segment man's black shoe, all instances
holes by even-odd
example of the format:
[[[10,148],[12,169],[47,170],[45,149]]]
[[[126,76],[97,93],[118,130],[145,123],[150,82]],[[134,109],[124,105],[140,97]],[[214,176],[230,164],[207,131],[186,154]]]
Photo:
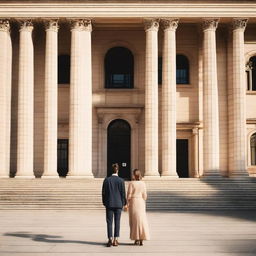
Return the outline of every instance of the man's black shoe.
[[[107,244],[107,247],[111,247],[112,245],[112,240],[110,238]]]

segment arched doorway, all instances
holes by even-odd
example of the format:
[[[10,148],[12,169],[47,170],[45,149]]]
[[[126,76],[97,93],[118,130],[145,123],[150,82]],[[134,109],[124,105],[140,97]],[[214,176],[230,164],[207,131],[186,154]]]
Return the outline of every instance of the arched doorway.
[[[108,167],[107,173],[109,177],[112,173],[111,167],[113,163],[118,163],[120,168],[119,169],[119,176],[127,180],[131,179],[131,128],[128,122],[124,120],[120,119],[116,119],[111,122],[108,127],[107,136],[107,169]]]

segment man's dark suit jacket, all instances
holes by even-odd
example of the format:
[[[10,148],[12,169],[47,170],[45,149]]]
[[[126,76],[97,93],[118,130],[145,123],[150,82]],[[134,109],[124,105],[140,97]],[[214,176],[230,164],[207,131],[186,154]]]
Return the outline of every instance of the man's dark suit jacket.
[[[102,188],[102,197],[103,205],[107,208],[123,208],[124,205],[126,205],[126,197],[124,180],[116,175],[112,175],[112,176],[105,178]]]

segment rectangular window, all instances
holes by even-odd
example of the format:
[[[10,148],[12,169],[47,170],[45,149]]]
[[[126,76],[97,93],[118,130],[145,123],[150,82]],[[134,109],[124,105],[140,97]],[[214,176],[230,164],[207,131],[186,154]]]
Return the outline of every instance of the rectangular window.
[[[176,76],[177,82],[176,80],[177,84],[188,84],[188,77],[187,70],[185,69],[177,69],[176,72]]]

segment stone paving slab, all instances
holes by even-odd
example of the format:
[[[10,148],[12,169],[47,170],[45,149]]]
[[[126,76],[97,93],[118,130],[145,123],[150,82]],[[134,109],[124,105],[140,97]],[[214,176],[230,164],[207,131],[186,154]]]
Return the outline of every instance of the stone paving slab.
[[[24,211],[4,211],[0,212],[0,256],[21,256],[25,255],[42,256],[58,256],[103,255],[143,255],[198,256],[256,256],[256,212],[250,211],[242,211],[238,212],[230,211],[212,211],[208,212],[204,211],[192,212],[148,212],[148,217],[150,225],[151,237],[151,241],[146,241],[143,247],[134,245],[129,239],[128,214],[123,212],[121,222],[121,236],[119,240],[120,247],[105,248],[106,234],[105,211],[68,210],[64,211],[58,210],[40,210],[28,211]]]

